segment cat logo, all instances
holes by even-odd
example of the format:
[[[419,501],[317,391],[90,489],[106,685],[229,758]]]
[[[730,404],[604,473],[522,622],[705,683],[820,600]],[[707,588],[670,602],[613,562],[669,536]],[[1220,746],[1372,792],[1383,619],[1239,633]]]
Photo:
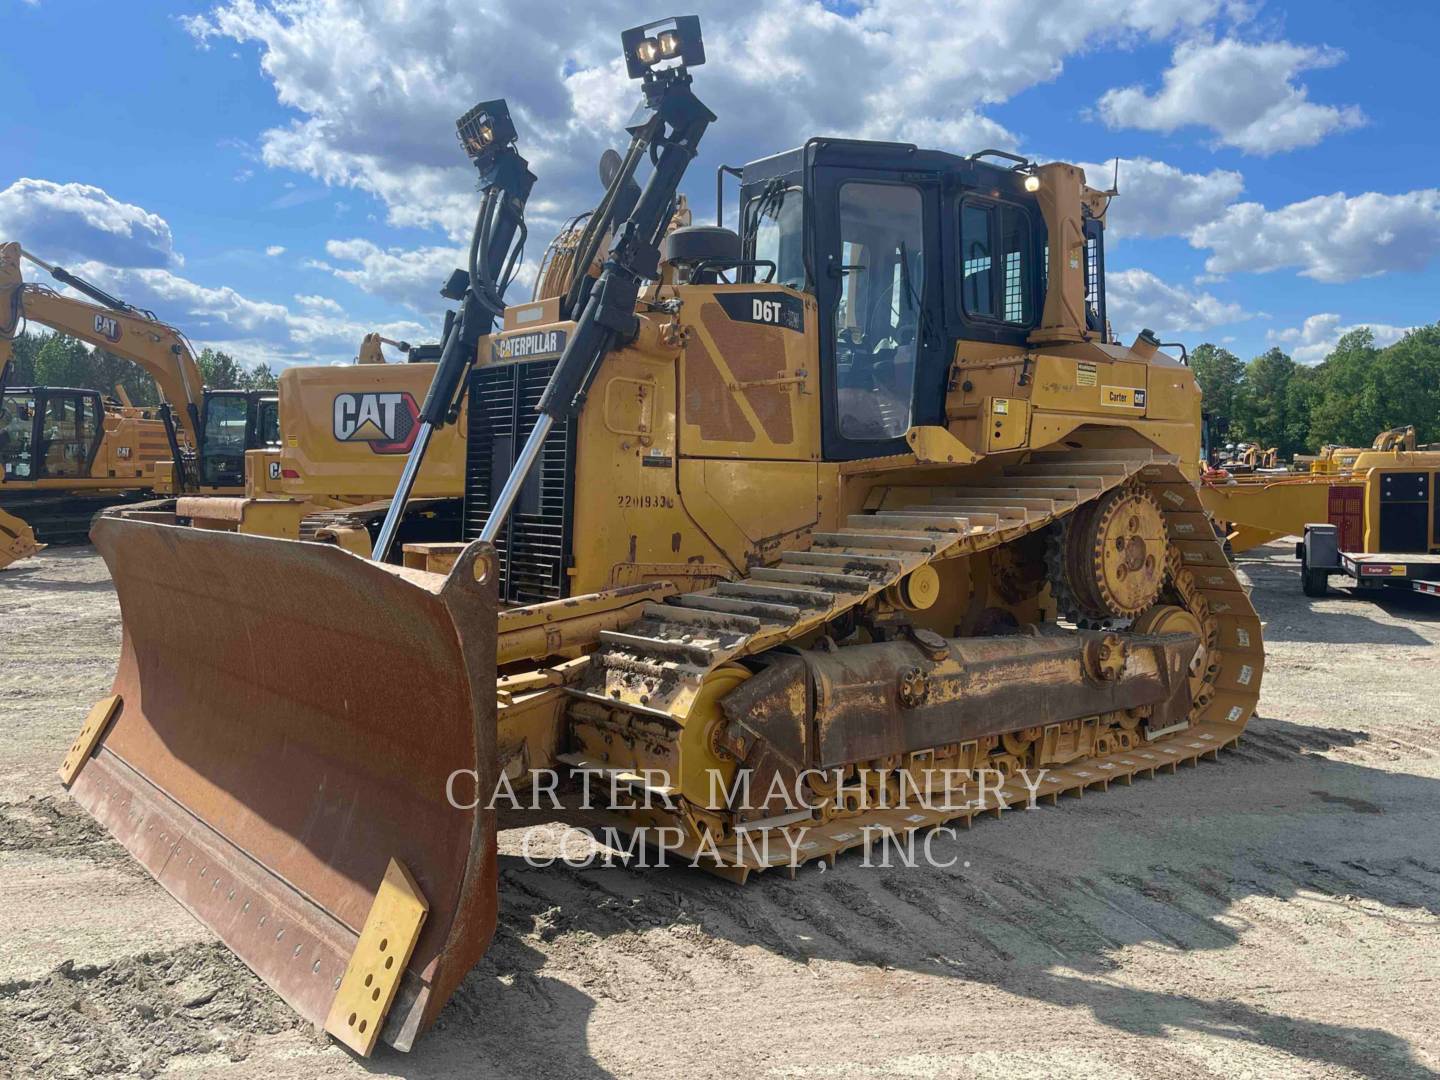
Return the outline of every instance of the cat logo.
[[[419,431],[419,410],[412,395],[407,392],[340,393],[334,400],[333,415],[333,434],[340,442],[366,442],[376,454],[404,454],[409,452]]]
[[[94,316],[94,332],[112,342],[119,342],[123,332],[118,320],[106,315],[98,314]]]
[[[505,362],[540,358],[560,355],[565,349],[567,338],[565,330],[545,330],[498,337],[492,341],[492,357],[495,362]]]
[[[1142,388],[1107,386],[1101,386],[1101,393],[1100,402],[1103,406],[1121,408],[1131,408],[1144,410],[1146,406],[1146,390]]]

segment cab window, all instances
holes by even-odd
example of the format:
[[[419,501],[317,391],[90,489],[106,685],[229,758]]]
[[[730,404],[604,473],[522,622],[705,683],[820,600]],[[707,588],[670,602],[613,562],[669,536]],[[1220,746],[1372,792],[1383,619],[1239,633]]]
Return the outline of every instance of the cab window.
[[[35,397],[29,394],[7,394],[0,398],[0,463],[3,467],[4,478],[12,480],[29,480],[34,478],[33,469],[32,442],[34,427]]]
[[[41,434],[44,475],[52,477],[76,478],[83,474],[88,463],[90,442],[85,436],[85,426],[83,421],[84,401],[78,394],[52,394],[47,396]]]
[[[777,186],[766,190],[746,204],[744,233],[753,259],[775,264],[774,282],[799,290],[805,289],[806,277],[803,253],[803,197],[800,188],[785,188]],[[749,280],[765,280],[770,271],[768,265],[751,269],[747,274]]]
[[[962,205],[960,220],[961,280],[961,305],[966,315],[974,319],[991,320],[1023,327],[1034,323],[1033,247],[1028,213],[1018,207],[967,199]]]
[[[243,395],[217,395],[210,396],[206,404],[204,425],[202,474],[205,484],[217,486],[238,486],[244,482],[244,456],[246,449],[247,415],[248,403]]]
[[[280,445],[278,399],[259,399],[257,406],[255,449],[278,449]]]
[[[903,435],[910,428],[924,286],[923,203],[919,189],[909,185],[847,181],[839,190],[840,263],[841,289],[834,320],[838,430],[843,437],[854,440],[889,440]]]

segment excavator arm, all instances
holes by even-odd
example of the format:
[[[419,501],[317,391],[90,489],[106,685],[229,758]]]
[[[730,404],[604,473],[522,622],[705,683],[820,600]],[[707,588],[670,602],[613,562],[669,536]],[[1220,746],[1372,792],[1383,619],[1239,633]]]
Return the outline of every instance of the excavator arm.
[[[156,319],[153,314],[135,307],[24,250],[18,242],[4,242],[0,244],[0,341],[1,357],[8,357],[9,343],[26,320],[37,322],[135,363],[153,377],[162,395],[176,414],[179,428],[193,449],[201,445],[202,378],[191,347],[181,331]],[[24,282],[20,264],[23,258],[48,271],[56,280],[87,295],[94,303],[61,295],[46,285]]]

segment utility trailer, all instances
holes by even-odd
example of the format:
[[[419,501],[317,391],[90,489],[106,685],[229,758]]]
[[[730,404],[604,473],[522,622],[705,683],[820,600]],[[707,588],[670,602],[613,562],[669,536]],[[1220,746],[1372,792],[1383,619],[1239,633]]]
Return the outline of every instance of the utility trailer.
[[[1296,554],[1302,565],[1302,587],[1307,596],[1324,596],[1328,590],[1328,579],[1332,576],[1342,575],[1351,579],[1358,591],[1369,593],[1397,589],[1440,597],[1440,554],[1339,551],[1338,527],[1331,524],[1311,524],[1306,526],[1303,540],[1296,545]]]

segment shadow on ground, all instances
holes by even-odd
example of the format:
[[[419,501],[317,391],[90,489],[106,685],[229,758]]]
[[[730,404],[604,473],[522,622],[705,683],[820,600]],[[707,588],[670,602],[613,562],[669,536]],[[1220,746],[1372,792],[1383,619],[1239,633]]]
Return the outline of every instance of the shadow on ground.
[[[1120,951],[1139,945],[1185,951],[1235,949],[1248,925],[1235,906],[1253,896],[1342,906],[1374,918],[1440,915],[1440,863],[1377,845],[1357,859],[1334,841],[1358,820],[1429,812],[1440,823],[1440,782],[1321,757],[1319,751],[1363,744],[1358,734],[1258,720],[1238,751],[1154,782],[1174,787],[1176,821],[1144,825],[1124,803],[1133,795],[1123,787],[1031,813],[1016,811],[935,844],[934,855],[954,868],[868,866],[853,852],[829,871],[807,866],[794,881],[772,872],[740,888],[688,869],[532,867],[516,855],[501,857],[501,924],[491,951],[442,1014],[442,1026],[405,1059],[387,1057],[383,1067],[414,1077],[448,1075],[456,1061],[487,1062],[497,1076],[521,1072],[542,1046],[560,1076],[607,1076],[587,1055],[586,1028],[595,998],[575,989],[576,965],[593,964],[580,980],[592,996],[623,996],[636,988],[620,984],[591,940],[644,935],[624,952],[665,994],[683,993],[691,973],[666,958],[672,942],[700,943],[705,962],[746,969],[746,952],[758,946],[798,966],[816,959],[909,970],[987,985],[1052,1005],[1087,1009],[1099,1023],[1130,1035],[1159,1037],[1177,1029],[1260,1046],[1377,1078],[1429,1075],[1404,1039],[1386,1030],[1278,1014],[1241,1002],[1131,987],[1095,978],[1120,968]],[[1233,786],[1258,793],[1244,804],[1210,805],[1209,787],[1224,769]],[[564,982],[545,976],[548,953],[565,940]],[[1048,835],[1047,852],[1074,850],[1057,865],[1029,852]],[[1244,839],[1227,827],[1241,815],[1252,822]]]
[[[87,593],[114,592],[114,587],[107,575],[92,581],[79,581],[55,576],[54,567],[56,563],[83,562],[95,558],[94,548],[89,544],[49,545],[38,555],[11,564],[0,571],[0,597],[8,591],[81,592]]]
[[[1246,555],[1237,557],[1237,565],[1251,580],[1264,598],[1265,635],[1267,640],[1333,644],[1432,645],[1440,634],[1440,599],[1395,589],[1377,593],[1339,587],[1345,579],[1333,578],[1327,597],[1309,598],[1301,591],[1297,565],[1282,558]],[[1425,637],[1412,626],[1434,627],[1435,636]],[[1413,624],[1408,626],[1387,619]]]

